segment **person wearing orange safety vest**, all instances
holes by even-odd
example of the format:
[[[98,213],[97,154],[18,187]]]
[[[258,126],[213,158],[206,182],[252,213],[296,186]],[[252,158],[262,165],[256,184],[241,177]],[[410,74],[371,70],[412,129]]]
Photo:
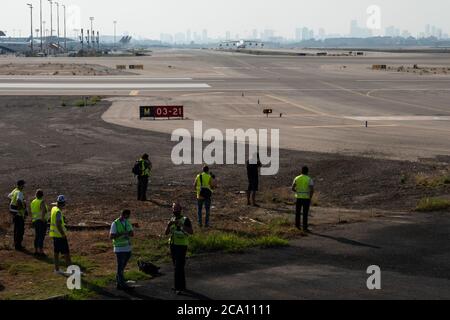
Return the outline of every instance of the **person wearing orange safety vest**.
[[[308,175],[310,169],[306,166],[302,168],[302,173],[294,179],[292,186],[292,191],[294,191],[296,200],[296,227],[300,230],[302,227],[300,223],[301,217],[303,215],[303,230],[307,232],[309,231],[308,226],[308,216],[311,204],[311,200],[313,196],[314,192],[314,183],[312,179]]]

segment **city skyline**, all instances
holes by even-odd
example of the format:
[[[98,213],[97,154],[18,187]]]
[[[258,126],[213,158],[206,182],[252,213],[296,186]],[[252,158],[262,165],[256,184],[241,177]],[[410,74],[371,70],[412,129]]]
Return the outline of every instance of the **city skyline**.
[[[137,0],[130,0],[127,9],[117,12],[118,5],[109,2],[107,10],[103,9],[107,2],[101,0],[91,3],[86,0],[76,0],[64,2],[69,8],[73,5],[77,5],[80,11],[71,14],[80,16],[73,19],[69,19],[69,23],[79,25],[75,27],[69,27],[68,34],[72,37],[76,29],[89,28],[89,16],[95,16],[95,29],[101,30],[101,34],[113,34],[113,21],[118,20],[118,34],[132,35],[136,38],[161,39],[161,35],[170,35],[179,41],[193,39],[204,41],[208,39],[217,39],[256,38],[278,38],[299,40],[299,32],[304,40],[304,27],[309,30],[308,38],[312,38],[311,30],[315,38],[343,36],[394,35],[410,35],[414,37],[427,36],[425,25],[431,25],[428,34],[447,34],[450,29],[450,22],[444,17],[445,7],[450,9],[450,4],[440,0],[431,0],[425,5],[415,1],[407,1],[399,0],[395,5],[383,0],[378,1],[381,12],[380,29],[367,32],[365,24],[369,16],[366,10],[372,2],[348,0],[338,5],[326,0],[318,1],[331,10],[321,10],[317,4],[302,4],[287,0],[279,0],[286,4],[285,10],[277,10],[268,14],[274,3],[266,4],[258,4],[252,0],[247,3],[237,5],[237,1],[231,0],[227,4],[197,0],[188,5],[169,0],[164,2],[154,1],[152,6]],[[31,2],[37,8],[40,1],[20,1],[3,4],[0,30],[6,31],[9,36],[27,36],[29,32],[29,13],[25,4]],[[44,19],[49,27],[49,10],[47,1],[44,1]],[[142,11],[132,12],[132,8],[158,8],[158,10],[149,10],[146,18]],[[351,21],[356,21],[357,28],[350,29]],[[37,9],[34,15],[36,22],[39,17]],[[202,15],[204,11],[203,19],[193,19]],[[405,5],[411,8],[406,14]],[[416,16],[411,13],[415,10],[419,11]],[[6,14],[9,10],[18,14]],[[130,22],[130,15],[135,18]],[[307,15],[308,11],[316,13]],[[135,26],[138,20],[140,27]],[[336,15],[331,17],[331,12]]]

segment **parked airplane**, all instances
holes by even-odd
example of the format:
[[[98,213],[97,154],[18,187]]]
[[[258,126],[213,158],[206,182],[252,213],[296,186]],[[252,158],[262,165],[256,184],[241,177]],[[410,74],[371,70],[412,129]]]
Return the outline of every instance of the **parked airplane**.
[[[240,40],[236,41],[230,40],[232,41],[222,41],[218,46],[222,49],[244,49],[248,47],[256,47],[261,46],[259,47],[264,47],[264,43],[258,40]]]

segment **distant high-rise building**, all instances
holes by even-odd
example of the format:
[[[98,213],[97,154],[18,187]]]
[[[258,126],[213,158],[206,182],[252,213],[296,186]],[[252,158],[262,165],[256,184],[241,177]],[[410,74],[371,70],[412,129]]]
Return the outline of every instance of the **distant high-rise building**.
[[[265,29],[262,34],[262,40],[267,41],[269,41],[275,37],[275,31],[270,29]]]
[[[410,32],[407,30],[403,30],[401,36],[404,38],[408,38],[412,36]]]
[[[425,35],[426,37],[430,37],[431,35],[431,25],[429,24],[428,23],[425,27]]]
[[[174,37],[174,42],[177,44],[182,44],[186,43],[186,38],[185,34],[180,32],[181,33],[176,33]]]
[[[357,20],[352,20],[350,26],[350,37],[359,38],[371,37],[373,33],[371,32],[373,31],[367,28],[359,27],[358,22]]]
[[[385,36],[390,37],[399,37],[400,35],[400,29],[397,28],[393,26],[390,26],[386,28],[385,32]]]
[[[297,41],[301,41],[302,39],[302,28],[296,28],[295,33],[295,40]]]
[[[258,31],[259,30],[255,29],[254,28],[253,33],[252,35],[253,39],[258,39]]]
[[[208,41],[208,32],[205,28],[202,32],[202,41],[203,43],[207,43]]]
[[[228,31],[226,33],[226,39],[227,41],[231,40],[231,33],[232,32]]]
[[[160,35],[160,39],[162,43],[169,43],[169,44],[173,43],[173,36],[170,34],[161,33]]]
[[[307,27],[303,27],[305,28],[302,28],[302,40],[305,41],[310,39],[310,32],[308,28]]]
[[[322,40],[326,38],[326,34],[324,29],[322,28],[320,28],[319,31],[318,37]]]
[[[191,31],[189,28],[186,33],[186,40],[189,44],[192,40],[192,36]]]

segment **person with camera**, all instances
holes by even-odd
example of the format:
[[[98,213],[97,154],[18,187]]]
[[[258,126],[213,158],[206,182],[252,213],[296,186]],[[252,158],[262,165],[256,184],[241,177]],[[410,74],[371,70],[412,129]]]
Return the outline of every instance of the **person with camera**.
[[[120,217],[113,222],[110,229],[110,238],[113,242],[114,252],[116,254],[117,262],[117,273],[116,277],[117,287],[118,290],[124,290],[129,289],[126,283],[124,276],[124,271],[131,257],[132,250],[131,243],[131,239],[134,235],[133,227],[129,220],[131,214],[131,210],[123,210]]]
[[[197,193],[198,215],[198,221],[199,227],[203,227],[203,215],[202,217],[203,205],[205,208],[206,213],[205,218],[205,228],[210,226],[209,222],[211,205],[211,201],[213,190],[216,187],[214,174],[210,173],[209,166],[203,166],[203,172],[197,175],[194,182],[194,187]]]
[[[174,267],[174,286],[173,290],[179,295],[184,291],[186,291],[185,269],[186,257],[189,241],[189,236],[193,235],[193,230],[191,221],[186,217],[182,215],[182,206],[178,203],[173,203],[172,209],[173,215],[167,226],[165,234],[171,236],[169,241],[171,254]]]

